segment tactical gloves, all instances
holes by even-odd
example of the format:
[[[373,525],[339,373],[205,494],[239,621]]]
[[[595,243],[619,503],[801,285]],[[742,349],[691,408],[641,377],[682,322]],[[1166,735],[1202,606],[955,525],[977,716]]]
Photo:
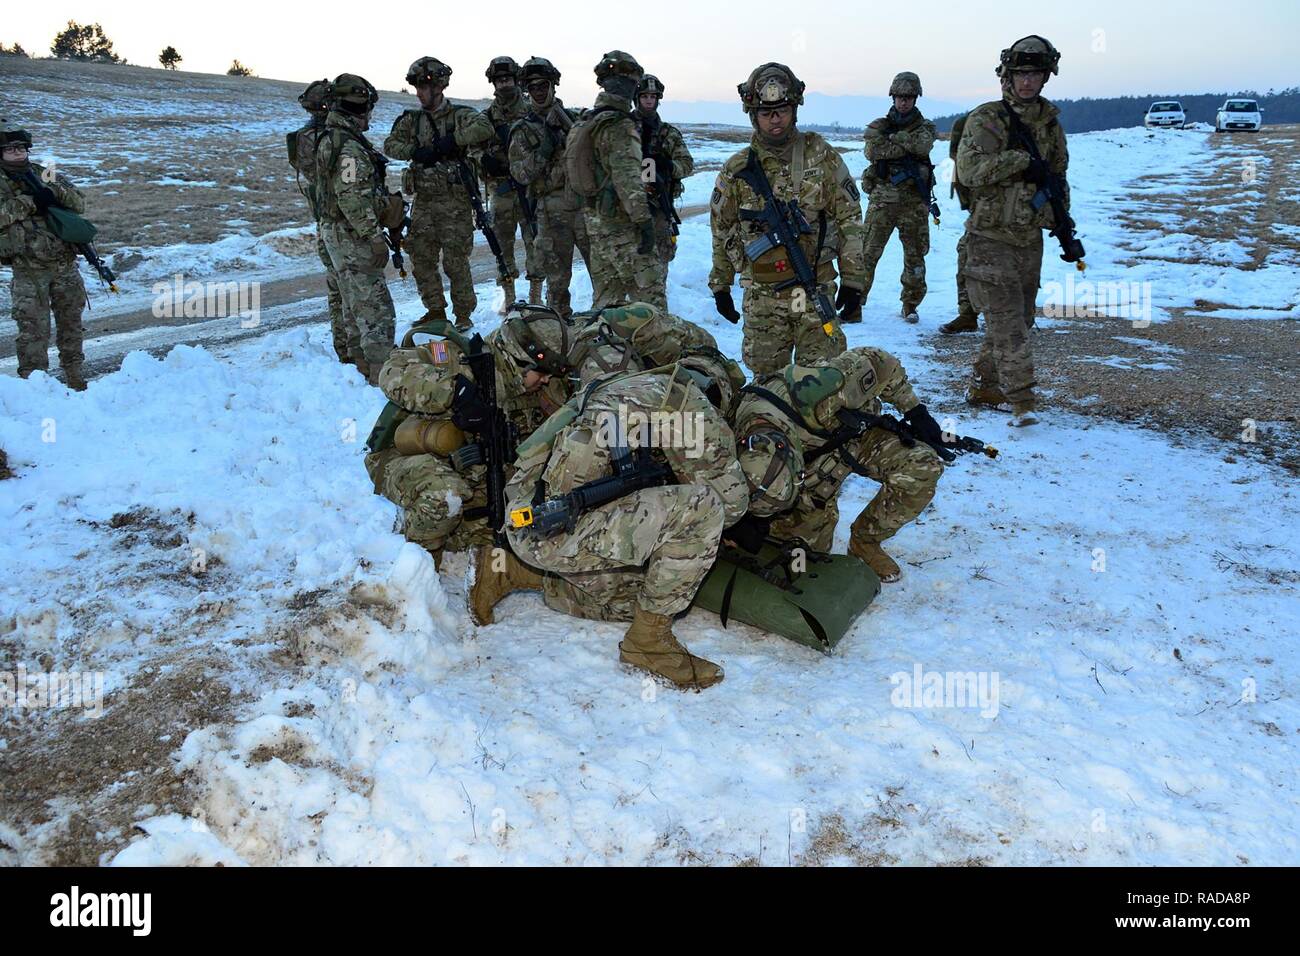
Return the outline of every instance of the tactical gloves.
[[[734,324],[739,322],[741,318],[735,307],[730,288],[714,292],[715,307],[718,313],[728,321]]]
[[[465,432],[480,433],[488,426],[493,411],[482,399],[476,384],[463,375],[457,375],[455,381],[455,390],[452,400],[452,422]]]
[[[424,165],[433,165],[441,161],[455,156],[457,149],[453,133],[449,133],[444,136],[437,137],[427,146],[418,147],[414,152],[412,158],[414,162]]]
[[[484,172],[493,177],[500,178],[504,178],[510,176],[510,170],[508,164],[500,158],[492,154],[485,154],[482,158],[481,165]]]
[[[36,204],[38,211],[43,213],[51,206],[56,206],[60,205],[56,194],[39,180],[37,176],[29,171],[24,178],[26,183],[31,190],[32,199]]]
[[[835,302],[835,307],[843,315],[851,315],[857,313],[860,309],[862,301],[862,291],[841,284],[838,290]]]
[[[953,461],[957,455],[948,449],[942,429],[929,412],[924,404],[919,404],[903,415],[903,420],[912,430],[918,439],[929,445],[946,461]]]
[[[648,219],[640,224],[640,239],[637,249],[637,253],[643,255],[650,255],[654,253],[656,242],[654,224],[652,219]]]

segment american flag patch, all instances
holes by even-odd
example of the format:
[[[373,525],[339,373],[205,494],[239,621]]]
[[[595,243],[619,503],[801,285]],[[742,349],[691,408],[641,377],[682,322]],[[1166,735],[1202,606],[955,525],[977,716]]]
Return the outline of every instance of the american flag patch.
[[[449,351],[446,343],[441,341],[433,341],[429,343],[429,350],[434,364],[446,364],[449,360]]]

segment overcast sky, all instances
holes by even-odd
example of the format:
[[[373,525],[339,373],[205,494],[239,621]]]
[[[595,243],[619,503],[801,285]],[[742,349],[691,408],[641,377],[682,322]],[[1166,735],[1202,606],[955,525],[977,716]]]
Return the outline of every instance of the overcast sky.
[[[1088,2],[990,2],[881,4],[870,9],[842,0],[802,3],[762,0],[626,3],[398,3],[314,2],[299,4],[229,0],[218,3],[47,2],[8,3],[0,27],[0,43],[20,42],[29,52],[47,56],[51,38],[69,19],[101,23],[120,53],[137,65],[157,65],[157,52],[170,43],[185,57],[181,69],[222,73],[236,56],[261,76],[303,81],[347,71],[361,73],[382,89],[401,89],[407,64],[420,55],[434,55],[454,67],[450,96],[476,99],[489,93],[483,70],[494,55],[548,56],[564,74],[560,92],[570,103],[587,103],[596,92],[591,69],[605,49],[625,49],[666,83],[668,99],[734,101],[736,84],[755,66],[770,59],[785,62],[816,92],[883,96],[894,73],[905,68],[920,73],[927,96],[974,103],[996,92],[997,51],[1026,33],[1044,34],[1062,51],[1061,74],[1050,83],[1049,97],[1277,89],[1300,83],[1295,47],[1300,36],[1300,3],[1269,0],[1225,5],[1197,0],[1179,3]]]

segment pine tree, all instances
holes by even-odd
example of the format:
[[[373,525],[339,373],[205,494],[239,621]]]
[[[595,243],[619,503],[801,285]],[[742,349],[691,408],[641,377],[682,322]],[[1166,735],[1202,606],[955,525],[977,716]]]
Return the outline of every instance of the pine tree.
[[[243,65],[238,59],[234,59],[230,67],[227,71],[227,75],[232,76],[252,76],[252,70]]]
[[[66,28],[56,35],[51,45],[51,52],[55,58],[97,62],[116,63],[125,62],[113,50],[113,42],[107,37],[99,24],[82,25],[70,20]]]
[[[183,58],[174,47],[169,45],[159,54],[159,61],[166,69],[175,70],[177,65]]]

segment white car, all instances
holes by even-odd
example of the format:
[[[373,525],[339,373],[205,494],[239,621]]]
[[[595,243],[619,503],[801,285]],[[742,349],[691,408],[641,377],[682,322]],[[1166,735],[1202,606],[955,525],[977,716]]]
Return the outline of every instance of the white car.
[[[1149,128],[1162,127],[1182,128],[1186,122],[1186,115],[1180,103],[1176,101],[1158,101],[1151,104],[1145,116],[1144,125]]]
[[[1216,132],[1236,130],[1259,131],[1262,125],[1262,110],[1254,99],[1230,99],[1217,111],[1215,123]]]

